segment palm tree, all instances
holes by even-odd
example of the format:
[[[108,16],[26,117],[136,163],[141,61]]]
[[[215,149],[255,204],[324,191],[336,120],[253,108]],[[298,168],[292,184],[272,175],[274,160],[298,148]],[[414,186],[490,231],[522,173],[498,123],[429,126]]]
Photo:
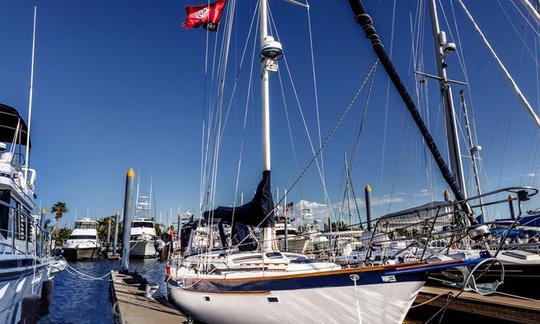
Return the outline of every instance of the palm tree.
[[[50,225],[51,219],[46,219],[44,222],[43,226],[43,230],[47,232],[51,232],[51,227]]]
[[[58,227],[58,224],[63,215],[69,211],[65,202],[60,202],[60,201],[56,203],[51,207],[51,213],[55,214],[56,227]]]
[[[101,241],[102,242],[106,242],[109,223],[110,221],[111,227],[111,240],[113,239],[115,223],[114,225],[114,216],[108,216],[97,220],[98,224],[98,236]]]

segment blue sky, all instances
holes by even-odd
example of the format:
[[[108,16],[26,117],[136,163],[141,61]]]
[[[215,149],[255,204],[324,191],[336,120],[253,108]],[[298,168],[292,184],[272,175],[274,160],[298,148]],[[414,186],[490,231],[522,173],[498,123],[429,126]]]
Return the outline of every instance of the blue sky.
[[[197,4],[202,1],[165,0],[155,1],[58,0],[50,1],[2,0],[0,4],[0,101],[17,108],[26,117],[29,85],[33,6],[38,5],[38,23],[32,132],[34,146],[30,163],[38,170],[38,198],[46,208],[59,200],[66,201],[71,211],[64,221],[72,224],[77,209],[79,218],[88,210],[93,218],[108,215],[122,208],[125,173],[130,166],[142,174],[142,186],[148,190],[149,178],[153,176],[157,211],[199,209],[201,130],[205,108],[204,67],[206,32],[181,29],[186,3]],[[539,185],[540,165],[538,131],[459,7],[453,0],[461,43],[465,56],[473,101],[469,101],[482,151],[482,184],[488,191],[501,186],[522,184]],[[432,162],[432,172],[428,172],[431,158],[425,150],[419,134],[394,89],[390,86],[385,134],[385,118],[388,79],[379,65],[353,171],[353,182],[358,197],[367,182],[373,187],[377,214],[440,198],[447,187]],[[354,21],[347,1],[311,0],[311,9],[322,135],[327,135],[375,60],[371,47]],[[259,180],[261,167],[259,83],[257,78],[245,133],[242,128],[252,47],[250,41],[243,69],[238,74],[238,88],[224,134],[217,179],[217,203],[230,205],[233,201],[240,142],[245,139],[239,190],[250,196]],[[519,2],[494,1],[487,7],[484,2],[468,0],[466,4],[535,109],[539,107],[535,41],[538,37],[516,8],[525,13]],[[306,11],[279,0],[271,0],[271,8],[313,140],[317,141],[317,134]],[[289,187],[299,173],[292,151],[277,75],[273,73],[271,82],[273,187]],[[364,91],[325,151],[325,171],[331,204],[339,204],[343,182],[343,154],[350,154],[366,95]],[[397,1],[393,51],[394,62],[412,94],[415,86],[411,62],[411,21],[415,18],[416,1]],[[311,159],[311,152],[284,66],[280,60],[280,69],[285,82],[285,95],[300,170]],[[230,54],[230,76],[236,73],[248,31],[255,0],[238,0]],[[365,1],[386,47],[390,48],[393,1]],[[323,190],[316,170],[313,166],[291,194],[290,200],[324,203]],[[443,116],[436,82],[429,80],[428,85],[429,113],[430,130],[445,153]],[[435,73],[431,32],[428,24],[417,48],[423,49],[425,72]],[[442,16],[441,23],[450,41],[458,43],[451,7],[446,0],[444,9],[451,26],[452,38]],[[452,79],[465,80],[456,56],[449,57],[449,74]],[[470,191],[474,191],[469,161],[464,159]],[[229,96],[234,79],[229,77],[226,88]],[[210,34],[210,45],[222,33]],[[457,93],[463,87],[454,87],[455,102],[459,102]],[[527,207],[538,207],[536,198]]]

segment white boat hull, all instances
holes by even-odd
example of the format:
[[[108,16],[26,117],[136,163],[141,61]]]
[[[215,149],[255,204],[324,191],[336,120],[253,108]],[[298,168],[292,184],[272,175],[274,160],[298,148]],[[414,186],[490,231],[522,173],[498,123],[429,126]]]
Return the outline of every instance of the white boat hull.
[[[22,299],[33,294],[40,296],[43,282],[49,279],[49,267],[45,266],[37,267],[35,274],[32,268],[25,270],[15,268],[11,274],[0,274],[0,323],[19,323],[21,316]]]
[[[180,287],[169,286],[169,298],[180,308],[197,320],[206,323],[326,323],[402,323],[410,307],[424,283],[422,280],[387,284],[379,284],[356,286],[272,291],[267,293],[217,293],[197,292],[186,290]],[[269,302],[268,297],[277,297],[278,302]]]
[[[137,241],[131,241],[130,244],[130,257],[135,258],[153,258],[157,257],[157,252],[155,248],[154,241],[151,241],[139,240]]]

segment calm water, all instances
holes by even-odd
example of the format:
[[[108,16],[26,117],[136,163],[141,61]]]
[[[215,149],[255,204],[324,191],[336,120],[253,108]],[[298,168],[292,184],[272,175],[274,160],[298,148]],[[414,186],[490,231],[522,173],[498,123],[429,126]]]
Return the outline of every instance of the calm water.
[[[40,324],[51,323],[114,323],[110,293],[110,277],[107,277],[103,280],[86,280],[67,271],[63,271],[54,278],[53,300],[49,315],[40,320]],[[164,276],[164,264],[156,260],[130,260],[130,270],[138,272],[151,282],[159,282],[161,284],[161,292],[165,294],[165,289],[162,283]],[[69,265],[81,272],[94,277],[100,277],[112,271],[120,268],[120,261],[109,261],[101,259],[96,261],[70,262]]]
[[[40,320],[40,324],[55,323],[114,323],[110,293],[110,283],[108,275],[104,280],[85,280],[78,275],[74,275],[68,271],[62,271],[54,280],[53,302],[48,316]],[[166,290],[163,284],[164,274],[164,264],[156,260],[130,260],[130,269],[141,274],[150,282],[161,283],[161,294],[166,294]],[[109,261],[101,259],[96,261],[72,262],[68,264],[81,272],[94,277],[99,277],[120,268],[120,261]],[[447,310],[441,323],[453,323],[465,320],[474,320],[480,322],[488,321],[493,324],[504,322],[502,321]],[[411,311],[407,316],[406,323],[423,323],[439,309],[428,306],[424,306]]]

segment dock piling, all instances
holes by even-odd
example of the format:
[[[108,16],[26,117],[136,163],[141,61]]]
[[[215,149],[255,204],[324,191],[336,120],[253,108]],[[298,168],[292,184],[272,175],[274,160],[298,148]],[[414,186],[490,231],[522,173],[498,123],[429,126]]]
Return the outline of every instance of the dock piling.
[[[117,246],[118,238],[119,220],[120,212],[118,211],[116,211],[114,216],[115,222],[114,241],[113,245],[113,249],[112,254],[115,255],[117,254]]]
[[[371,192],[372,190],[369,184],[365,186],[365,199],[366,207],[367,223],[367,227],[368,231],[371,231]]]
[[[133,207],[133,198],[134,183],[135,173],[131,167],[127,173],[126,180],[124,208],[123,230],[122,247],[122,256],[121,269],[125,271],[129,271],[130,238],[131,222]]]
[[[110,248],[110,243],[111,227],[111,222],[110,218],[107,222],[107,252],[109,252]]]
[[[509,208],[510,212],[511,219],[514,220],[515,218],[515,211],[513,202],[513,198],[511,194],[508,197]]]

